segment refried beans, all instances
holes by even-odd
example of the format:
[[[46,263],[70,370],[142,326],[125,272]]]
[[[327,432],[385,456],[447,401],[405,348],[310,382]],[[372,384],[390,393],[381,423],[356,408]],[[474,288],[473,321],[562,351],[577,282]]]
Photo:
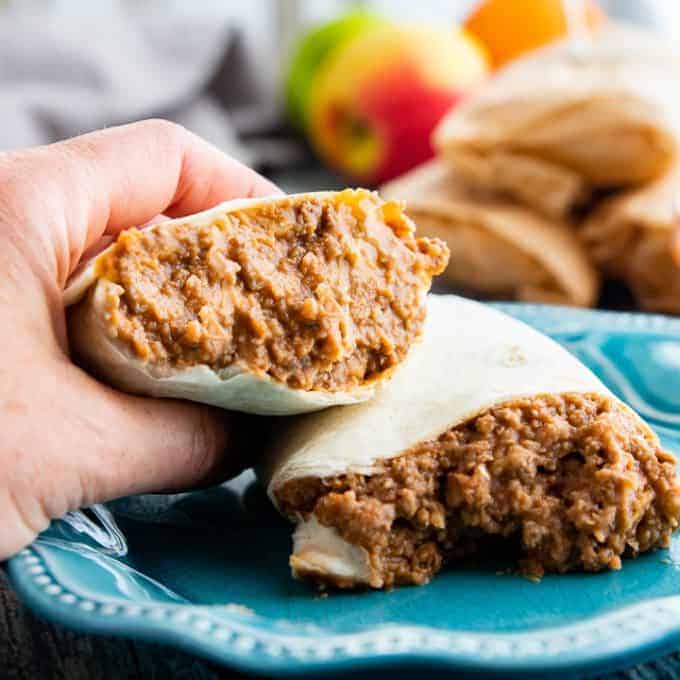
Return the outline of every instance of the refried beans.
[[[547,571],[619,569],[622,556],[633,556],[653,548],[667,546],[680,518],[680,489],[676,477],[676,459],[661,448],[626,407],[609,397],[571,393],[516,399],[486,411],[475,418],[382,463],[373,475],[347,474],[326,479],[308,478],[292,480],[275,492],[282,511],[289,515],[314,513],[322,525],[335,528],[347,542],[365,548],[369,556],[372,588],[425,583],[447,562],[482,552],[491,540],[501,539],[502,546],[521,550],[520,568],[525,574],[539,578]],[[356,586],[351,580],[315,575],[304,575],[337,587]]]
[[[338,391],[365,383],[399,363],[420,334],[426,313],[424,299],[433,277],[445,268],[449,253],[442,241],[414,237],[414,226],[397,202],[383,202],[376,194],[363,190],[347,190],[328,197],[294,197],[278,199],[217,217],[200,226],[178,223],[121,233],[112,249],[97,262],[97,274],[119,285],[106,298],[107,331],[145,363],[180,368],[201,364],[216,370],[238,363],[296,389]]]

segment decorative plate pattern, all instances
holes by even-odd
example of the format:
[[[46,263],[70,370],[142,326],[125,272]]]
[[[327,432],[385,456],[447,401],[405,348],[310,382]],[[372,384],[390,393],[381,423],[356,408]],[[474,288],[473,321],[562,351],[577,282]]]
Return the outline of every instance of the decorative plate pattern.
[[[627,561],[619,572],[549,576],[537,584],[508,572],[507,565],[482,563],[449,570],[424,588],[403,588],[387,593],[318,594],[290,578],[287,567],[290,527],[277,516],[247,473],[230,485],[199,493],[129,499],[111,505],[116,519],[102,506],[65,517],[9,562],[10,577],[23,600],[45,617],[80,630],[136,637],[177,646],[231,666],[258,673],[319,675],[323,671],[402,669],[414,664],[437,671],[468,670],[503,673],[598,671],[625,665],[680,645],[680,538],[669,549]],[[586,362],[617,393],[638,410],[659,433],[667,447],[680,453],[680,391],[676,387],[680,366],[680,320],[657,316],[574,310],[533,305],[506,304],[496,306],[553,336]]]

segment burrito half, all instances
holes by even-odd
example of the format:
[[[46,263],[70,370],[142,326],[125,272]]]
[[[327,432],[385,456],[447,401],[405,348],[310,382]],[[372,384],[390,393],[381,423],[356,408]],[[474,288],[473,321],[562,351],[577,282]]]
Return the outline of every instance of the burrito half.
[[[521,323],[480,304],[451,296],[431,296],[424,340],[371,402],[302,417],[284,425],[262,473],[275,506],[297,524],[290,563],[295,576],[338,587],[368,586],[376,588],[425,583],[448,561],[483,552],[493,542],[521,552],[521,568],[528,574],[619,568],[623,557],[667,545],[680,517],[680,493],[673,456],[662,449],[656,436],[634,412],[612,395],[590,371],[558,344]]]
[[[419,234],[442,239],[449,245],[451,257],[443,278],[452,285],[476,295],[582,306],[589,306],[595,303],[599,285],[598,275],[589,257],[572,229],[558,220],[549,220],[520,205],[466,185],[448,162],[438,159],[427,163],[382,187],[381,194],[387,198],[400,198],[407,201],[409,214],[418,226]]]
[[[442,242],[414,238],[414,226],[398,202],[386,201],[363,189],[258,199],[235,200],[196,215],[125,232],[72,279],[65,292],[66,305],[78,303],[70,312],[69,331],[71,345],[87,366],[119,389],[153,396],[185,398],[235,410],[261,414],[291,414],[369,399],[377,382],[388,377],[421,334],[426,311],[425,296],[433,276],[445,268],[448,252]]]

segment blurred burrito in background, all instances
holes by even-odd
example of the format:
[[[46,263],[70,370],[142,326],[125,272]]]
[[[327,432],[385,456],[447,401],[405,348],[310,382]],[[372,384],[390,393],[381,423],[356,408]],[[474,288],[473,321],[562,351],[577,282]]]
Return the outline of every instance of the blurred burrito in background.
[[[474,189],[459,180],[453,167],[440,159],[436,159],[381,187],[382,196],[404,199],[421,235],[435,236],[445,241],[450,247],[451,257],[443,278],[454,287],[484,296],[587,306],[595,303],[598,290],[598,274],[576,234],[563,222],[546,218],[495,194]]]
[[[420,231],[447,239],[452,255],[445,278],[457,288],[488,296],[588,306],[596,303],[599,275],[625,282],[642,308],[680,313],[680,249],[677,244],[674,208],[680,184],[678,141],[680,137],[680,58],[657,36],[622,24],[610,24],[591,39],[572,39],[535,52],[500,71],[486,87],[445,116],[433,135],[438,158],[383,187],[388,197],[405,199]]]
[[[606,275],[625,281],[631,289],[639,303],[644,309],[670,313],[680,313],[680,240],[678,230],[678,216],[680,181],[680,164],[676,164],[658,180],[642,187],[620,193],[600,203],[590,216],[586,219],[581,229],[581,237],[596,263]]]
[[[440,153],[454,163],[459,174],[469,183],[498,191],[551,217],[567,217],[575,207],[586,205],[598,192],[640,185],[658,178],[671,166],[676,154],[676,135],[680,114],[680,91],[677,87],[680,61],[655,38],[635,29],[615,25],[603,30],[590,42],[562,42],[521,60],[502,71],[480,94],[464,103],[442,121],[434,134],[434,142]]]

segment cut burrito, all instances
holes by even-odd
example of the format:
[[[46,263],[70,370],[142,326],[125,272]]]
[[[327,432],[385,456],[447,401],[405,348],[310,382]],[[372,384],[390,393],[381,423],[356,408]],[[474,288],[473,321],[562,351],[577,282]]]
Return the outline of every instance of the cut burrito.
[[[631,409],[614,397],[584,365],[553,341],[521,323],[479,303],[452,296],[431,296],[424,340],[370,403],[309,415],[283,424],[260,473],[277,508],[297,524],[290,563],[295,576],[338,587],[368,586],[376,588],[425,583],[448,561],[483,552],[498,543],[521,552],[521,569],[537,577],[547,571],[619,569],[622,557],[667,545],[680,517],[680,494],[674,457],[662,449],[656,435]]]
[[[583,306],[595,304],[599,285],[598,274],[573,229],[557,220],[548,220],[526,208],[492,194],[471,188],[462,182],[450,164],[442,160],[434,160],[383,186],[380,194],[387,198],[398,197],[407,202],[409,214],[416,223],[420,234],[439,238],[448,243],[452,255],[443,278],[455,287],[478,295]]]
[[[550,217],[564,218],[600,190],[638,185],[657,178],[668,168],[677,153],[675,137],[680,116],[680,92],[677,86],[680,63],[659,39],[632,28],[613,26],[603,30],[591,41],[566,42],[541,50],[503,70],[485,89],[459,106],[443,119],[434,134],[435,147],[455,164],[458,173],[469,183],[502,192]]]
[[[602,202],[585,221],[580,231],[582,238],[594,260],[607,275],[623,280],[631,289],[641,307],[648,310],[673,313],[680,313],[680,241],[678,232],[680,227],[680,166],[676,166],[660,179],[641,188],[621,193]]]
[[[69,314],[70,345],[89,368],[118,388],[152,396],[184,398],[256,414],[292,414],[370,399],[377,382],[386,379],[420,337],[426,312],[425,296],[434,275],[444,270],[449,252],[440,241],[414,238],[414,226],[398,202],[383,200],[367,190],[349,190],[231,201],[194,216],[164,222],[142,230],[129,229],[73,277],[65,292],[66,305],[78,303]]]

